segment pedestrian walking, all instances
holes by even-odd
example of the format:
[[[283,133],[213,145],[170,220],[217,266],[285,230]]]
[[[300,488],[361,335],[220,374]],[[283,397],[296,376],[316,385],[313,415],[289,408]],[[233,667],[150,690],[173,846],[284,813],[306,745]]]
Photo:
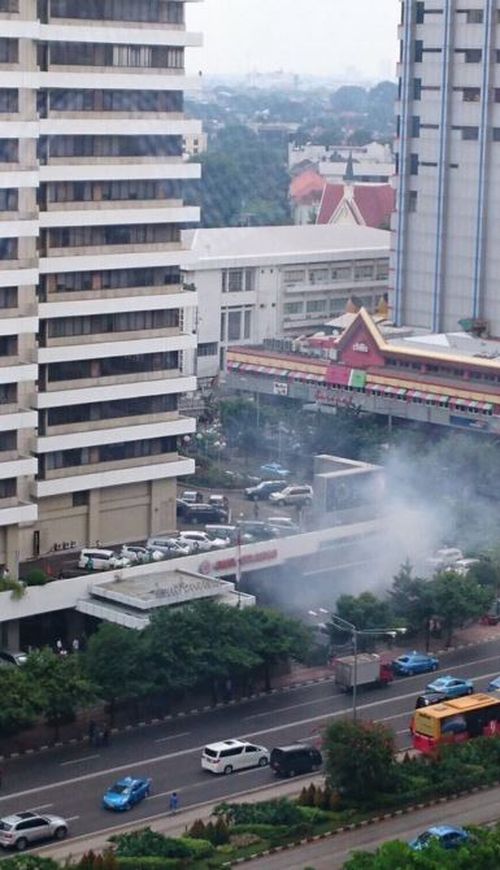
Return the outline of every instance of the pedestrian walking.
[[[176,791],[172,792],[170,796],[169,803],[170,813],[174,814],[178,811],[179,807],[179,800]]]
[[[254,518],[257,520],[259,518],[260,510],[259,506],[258,501],[254,501],[253,506],[253,512]]]

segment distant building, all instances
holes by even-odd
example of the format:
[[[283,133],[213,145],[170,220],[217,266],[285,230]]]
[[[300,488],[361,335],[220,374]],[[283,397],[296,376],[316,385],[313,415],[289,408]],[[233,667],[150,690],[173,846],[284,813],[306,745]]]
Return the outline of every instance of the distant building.
[[[259,344],[266,339],[293,337],[316,330],[333,317],[343,313],[351,297],[355,295],[367,309],[374,310],[387,290],[389,233],[367,227],[340,225],[318,226],[311,225],[240,228],[203,229],[187,233],[195,263],[185,274],[185,284],[198,292],[198,320],[191,327],[198,332],[197,374],[200,380],[214,378],[225,365],[226,350],[234,344]]]
[[[389,230],[391,218],[394,207],[395,199],[394,190],[390,184],[360,184],[346,182],[339,184],[325,184],[319,206],[316,220],[317,224],[354,224]]]
[[[278,395],[328,413],[335,413],[336,407],[353,407],[376,414],[498,436],[500,432],[500,341],[487,340],[464,332],[429,334],[396,327],[387,321],[376,322],[362,308],[357,314],[344,318],[344,328],[340,335],[319,335],[295,342],[285,351],[269,341],[258,346],[229,348],[227,355],[227,385],[238,392],[267,396]]]

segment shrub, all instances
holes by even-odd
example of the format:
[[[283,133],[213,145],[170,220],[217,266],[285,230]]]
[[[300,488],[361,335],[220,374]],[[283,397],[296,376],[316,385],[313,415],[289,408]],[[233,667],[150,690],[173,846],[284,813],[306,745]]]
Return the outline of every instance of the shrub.
[[[149,827],[136,831],[112,836],[109,840],[117,845],[115,854],[119,857],[128,857],[133,858],[146,856],[168,858],[190,858],[191,854],[189,847],[180,839],[170,838],[153,831]]]
[[[207,839],[207,826],[202,819],[196,819],[195,821],[188,830],[188,835],[190,838],[203,839]]]
[[[307,806],[301,806],[300,810],[303,820],[313,825],[321,824],[331,819],[331,814],[325,810],[320,808]]]
[[[18,855],[2,861],[2,870],[6,867],[6,870],[58,870],[59,866],[53,859],[32,855]]]
[[[214,814],[223,817],[228,824],[263,824],[292,826],[301,823],[302,819],[299,807],[293,802],[286,798],[247,804],[236,804],[222,803],[215,807]]]
[[[40,586],[44,585],[48,582],[49,578],[47,574],[43,570],[39,568],[34,568],[28,572],[25,581],[28,586]]]
[[[288,827],[284,825],[281,826],[261,823],[259,824],[238,824],[230,827],[230,838],[232,843],[233,836],[238,836],[244,834],[252,834],[264,840],[274,836],[284,836],[288,831]]]
[[[214,851],[214,845],[207,840],[186,837],[179,837],[175,842],[187,848],[189,852],[189,857],[190,857],[196,860],[202,860],[212,855]]]
[[[118,866],[119,870],[178,870],[186,865],[182,859],[159,857],[161,856],[147,856],[123,857],[117,857]]]

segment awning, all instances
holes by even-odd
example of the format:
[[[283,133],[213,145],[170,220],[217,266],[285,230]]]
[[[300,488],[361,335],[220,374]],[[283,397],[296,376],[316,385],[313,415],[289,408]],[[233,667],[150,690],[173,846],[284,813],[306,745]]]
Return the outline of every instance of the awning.
[[[409,390],[407,394],[407,398],[412,400],[417,399],[421,399],[423,398],[423,394],[419,391],[415,390]]]
[[[240,362],[236,361],[228,360],[227,365],[228,369],[235,370],[239,368],[241,364]]]
[[[385,386],[384,389],[384,394],[390,396],[392,396],[396,394],[396,388],[392,386]]]
[[[367,384],[366,386],[366,390],[371,392],[380,391],[378,392],[382,392],[384,391],[384,387],[378,384]]]
[[[426,394],[425,397],[425,401],[428,402],[436,402],[438,398],[437,395],[438,394],[432,393],[430,394]]]
[[[450,398],[450,397],[445,395],[441,395],[440,397],[439,395],[439,401],[440,403],[449,402]]]
[[[493,404],[489,402],[481,402],[480,405],[481,410],[486,411],[492,411],[493,409]]]
[[[296,380],[304,379],[305,375],[305,373],[301,372],[289,372],[289,378]]]
[[[402,398],[405,396],[406,396],[407,391],[406,388],[398,388],[396,391],[398,398]]]

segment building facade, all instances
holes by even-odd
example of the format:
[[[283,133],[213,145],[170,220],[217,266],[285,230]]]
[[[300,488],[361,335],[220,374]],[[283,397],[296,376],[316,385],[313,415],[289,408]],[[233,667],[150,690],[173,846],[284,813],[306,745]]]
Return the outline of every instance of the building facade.
[[[227,355],[228,387],[236,391],[264,396],[279,396],[327,413],[334,413],[338,407],[351,407],[383,416],[499,436],[500,429],[500,342],[478,338],[464,333],[418,334],[384,325],[380,328],[362,308],[351,320],[340,336],[313,337],[298,343],[294,352],[282,353],[269,346],[230,348]]]
[[[195,294],[183,291],[180,269],[187,259],[181,240],[181,224],[198,220],[198,209],[183,206],[182,180],[199,177],[199,167],[182,161],[183,136],[199,134],[199,123],[183,118],[183,92],[190,83],[184,73],[185,48],[200,44],[200,37],[185,30],[185,0],[0,0],[0,391],[0,561],[14,567],[17,561],[55,548],[136,539],[154,531],[175,527],[175,478],[191,470],[191,462],[178,455],[177,437],[194,430],[194,422],[178,414],[178,396],[195,388],[195,377],[184,368],[184,355],[196,341],[187,329],[185,311],[197,304]]]
[[[500,205],[500,7],[492,0],[468,0],[466,4],[437,0],[409,1],[401,4],[397,162],[397,209],[393,222],[391,301],[395,322],[440,331],[457,329],[460,320],[474,321],[494,336],[500,336],[499,254],[496,236]]]
[[[200,380],[214,377],[224,368],[227,349],[233,345],[258,344],[267,339],[290,339],[322,327],[325,322],[344,311],[351,297],[355,295],[368,310],[374,309],[387,292],[389,263],[389,232],[355,225],[299,226],[206,229],[196,230],[191,240],[194,267],[186,273],[186,283],[196,288],[198,299],[198,348],[197,373]]]

